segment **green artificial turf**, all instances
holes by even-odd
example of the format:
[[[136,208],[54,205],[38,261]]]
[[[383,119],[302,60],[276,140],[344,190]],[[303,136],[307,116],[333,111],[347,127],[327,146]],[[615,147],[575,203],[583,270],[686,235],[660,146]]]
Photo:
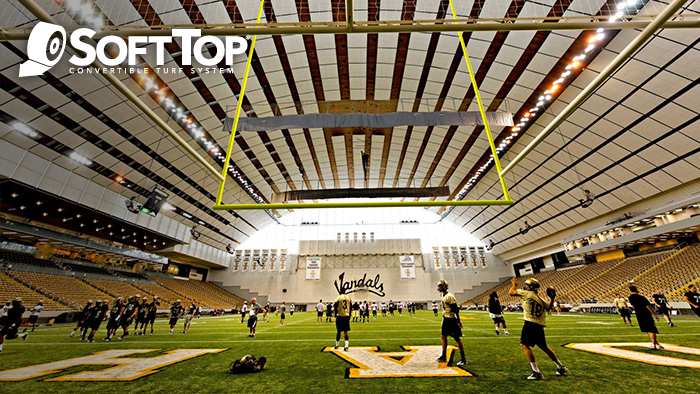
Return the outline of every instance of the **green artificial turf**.
[[[0,370],[4,370],[82,356],[109,349],[137,349],[226,348],[222,353],[208,354],[161,368],[159,372],[128,382],[44,382],[47,378],[85,370],[101,370],[106,366],[80,366],[60,373],[19,382],[0,382],[1,392],[77,393],[150,392],[185,393],[260,393],[392,393],[396,392],[485,393],[688,393],[700,391],[700,369],[659,366],[561,347],[566,343],[613,342],[648,342],[648,337],[636,328],[625,327],[618,316],[566,314],[549,316],[546,332],[549,345],[570,370],[569,377],[556,377],[554,364],[537,348],[535,354],[545,377],[544,381],[525,381],[531,371],[518,342],[522,323],[521,313],[505,313],[512,337],[496,336],[492,322],[485,312],[463,313],[464,341],[468,363],[465,369],[476,375],[472,377],[348,379],[346,369],[354,366],[322,348],[334,345],[335,325],[330,323],[317,324],[315,313],[295,313],[282,327],[274,315],[269,322],[259,322],[257,339],[247,339],[247,326],[240,323],[240,316],[205,317],[195,320],[189,334],[182,334],[182,319],[178,324],[175,334],[169,335],[165,318],[156,322],[155,336],[130,336],[122,341],[103,342],[104,326],[92,345],[68,337],[73,325],[60,325],[39,328],[24,342],[20,339],[5,342],[4,352],[0,356]],[[400,351],[402,345],[440,345],[440,320],[429,311],[421,311],[414,317],[378,318],[367,323],[352,323],[350,346],[378,346],[383,351]],[[700,349],[700,318],[676,318],[677,329],[659,322],[660,342]],[[264,371],[258,374],[232,375],[227,373],[230,362],[247,354],[267,357],[268,362]],[[629,348],[640,352],[676,356],[670,352],[655,352],[641,348]],[[677,358],[700,361],[700,356],[678,354]],[[153,357],[153,353],[134,357]]]

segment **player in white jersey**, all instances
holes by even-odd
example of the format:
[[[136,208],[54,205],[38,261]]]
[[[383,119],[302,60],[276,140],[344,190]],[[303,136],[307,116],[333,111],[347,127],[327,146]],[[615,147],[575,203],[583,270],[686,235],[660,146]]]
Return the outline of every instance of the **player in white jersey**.
[[[247,301],[244,301],[244,303],[240,310],[241,316],[241,323],[244,323],[246,316],[246,314],[248,310]]]
[[[295,305],[293,304],[289,307],[290,313],[290,317],[294,317],[293,316],[295,309]]]
[[[385,318],[386,318],[387,314],[387,306],[385,302],[382,302],[380,306],[381,308],[382,317]]]
[[[433,310],[435,318],[439,317],[438,316],[438,305],[435,300],[432,304],[431,307],[432,311]]]
[[[317,324],[319,324],[323,322],[323,314],[325,305],[323,304],[322,300],[319,300],[319,302],[316,306],[317,316]]]
[[[40,300],[35,307],[31,308],[30,310],[31,314],[25,322],[28,325],[24,328],[23,332],[26,332],[30,324],[32,327],[31,332],[35,331],[36,323],[41,312],[43,308],[43,300]]]
[[[374,319],[376,320],[377,314],[377,312],[378,306],[376,302],[373,302],[371,306],[372,314]]]

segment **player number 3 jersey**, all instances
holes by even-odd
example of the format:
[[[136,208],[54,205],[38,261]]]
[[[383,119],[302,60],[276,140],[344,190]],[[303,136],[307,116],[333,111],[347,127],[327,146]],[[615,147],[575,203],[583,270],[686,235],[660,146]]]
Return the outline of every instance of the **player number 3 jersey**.
[[[524,311],[524,320],[529,321],[546,327],[546,316],[545,312],[548,305],[544,300],[542,300],[536,292],[519,289],[516,291],[522,298],[522,303]]]
[[[449,292],[443,296],[441,300],[443,308],[443,317],[448,318],[454,318],[456,317],[455,313],[454,306],[457,302],[456,298]]]
[[[352,303],[350,297],[344,294],[341,294],[336,300],[336,301],[338,305],[337,316],[349,316],[350,314],[350,310]]]

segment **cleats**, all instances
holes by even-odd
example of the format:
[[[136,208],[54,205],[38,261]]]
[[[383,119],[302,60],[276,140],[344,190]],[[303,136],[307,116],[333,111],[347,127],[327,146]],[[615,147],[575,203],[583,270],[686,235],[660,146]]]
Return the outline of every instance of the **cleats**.
[[[656,345],[652,344],[653,345],[650,345],[649,349],[652,350],[657,350],[657,349]]]
[[[559,376],[565,376],[569,371],[567,370],[569,369],[564,366],[561,367],[556,370],[556,375]]]
[[[534,372],[526,379],[529,380],[543,380],[543,374],[540,372]]]
[[[28,336],[28,334],[27,333],[23,333],[23,334],[19,336],[22,337],[23,341],[27,341],[26,340]]]
[[[664,350],[665,348],[660,344],[658,345],[657,346],[657,350]]]
[[[344,351],[347,352],[349,351],[349,348],[348,347],[344,347]]]
[[[511,335],[507,330],[505,333],[505,336],[510,336]]]
[[[456,363],[456,366],[465,366],[467,363],[466,359],[461,359],[460,361]]]
[[[70,338],[74,338],[75,336],[72,332],[69,336]]]
[[[495,330],[496,335],[499,336],[500,334],[499,330]]]
[[[446,356],[443,355],[439,357],[436,360],[436,361],[441,362],[447,362]]]
[[[93,339],[89,339],[88,338],[87,343],[92,343],[95,341]]]
[[[335,345],[333,349],[335,350],[339,350],[337,349],[339,348],[337,344],[336,347]]]

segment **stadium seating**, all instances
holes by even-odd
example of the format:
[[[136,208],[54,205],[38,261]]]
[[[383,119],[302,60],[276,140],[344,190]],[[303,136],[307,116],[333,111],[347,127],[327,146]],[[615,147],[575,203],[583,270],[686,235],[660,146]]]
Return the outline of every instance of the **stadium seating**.
[[[152,278],[163,286],[190,300],[195,299],[206,308],[214,308],[229,309],[234,305],[241,305],[243,301],[238,297],[212,284],[198,281],[193,281],[159,278]]]
[[[115,298],[73,277],[16,271],[11,271],[10,275],[37,289],[51,295],[73,309],[81,309],[89,299],[108,299],[110,304]]]
[[[683,301],[683,293],[688,284],[692,282],[697,282],[700,277],[700,245],[696,244],[677,251],[639,275],[635,276],[633,279],[641,294],[648,296],[659,290],[668,295],[669,301]],[[606,295],[606,300],[615,295],[614,291],[627,291],[626,283]]]
[[[7,275],[0,273],[0,302],[4,305],[6,301],[19,297],[23,297],[23,304],[28,308],[33,307],[38,301],[43,300],[44,310],[49,311],[64,310],[68,309],[68,307],[48,297],[47,295],[41,294],[22,284]]]
[[[662,252],[653,254],[627,258],[616,265],[601,273],[594,278],[586,282],[582,282],[579,286],[565,293],[562,293],[560,298],[562,301],[578,303],[582,300],[611,301],[616,297],[614,293],[610,294],[611,290],[627,284],[633,278],[669,256],[671,252]],[[624,294],[628,293],[625,288]],[[607,293],[606,297],[602,296]]]
[[[29,265],[56,269],[58,267],[50,260],[37,258],[30,254],[12,251],[4,250],[0,250],[0,260],[4,261],[11,264],[16,263]]]
[[[120,297],[127,298],[138,294],[142,297],[146,296],[150,299],[152,299],[154,295],[133,286],[133,285],[120,281],[114,280],[92,279],[87,279],[84,281],[98,289],[115,297],[122,296]]]
[[[183,296],[174,292],[171,290],[159,284],[148,284],[136,283],[132,285],[143,292],[159,297],[163,301],[160,309],[167,309],[170,304],[174,303],[177,299],[181,299],[182,305],[188,304],[190,300]]]
[[[104,268],[94,265],[87,265],[75,263],[74,264],[63,262],[63,266],[69,271],[75,272],[77,276],[84,273],[92,274],[105,275],[112,275],[109,271]]]

